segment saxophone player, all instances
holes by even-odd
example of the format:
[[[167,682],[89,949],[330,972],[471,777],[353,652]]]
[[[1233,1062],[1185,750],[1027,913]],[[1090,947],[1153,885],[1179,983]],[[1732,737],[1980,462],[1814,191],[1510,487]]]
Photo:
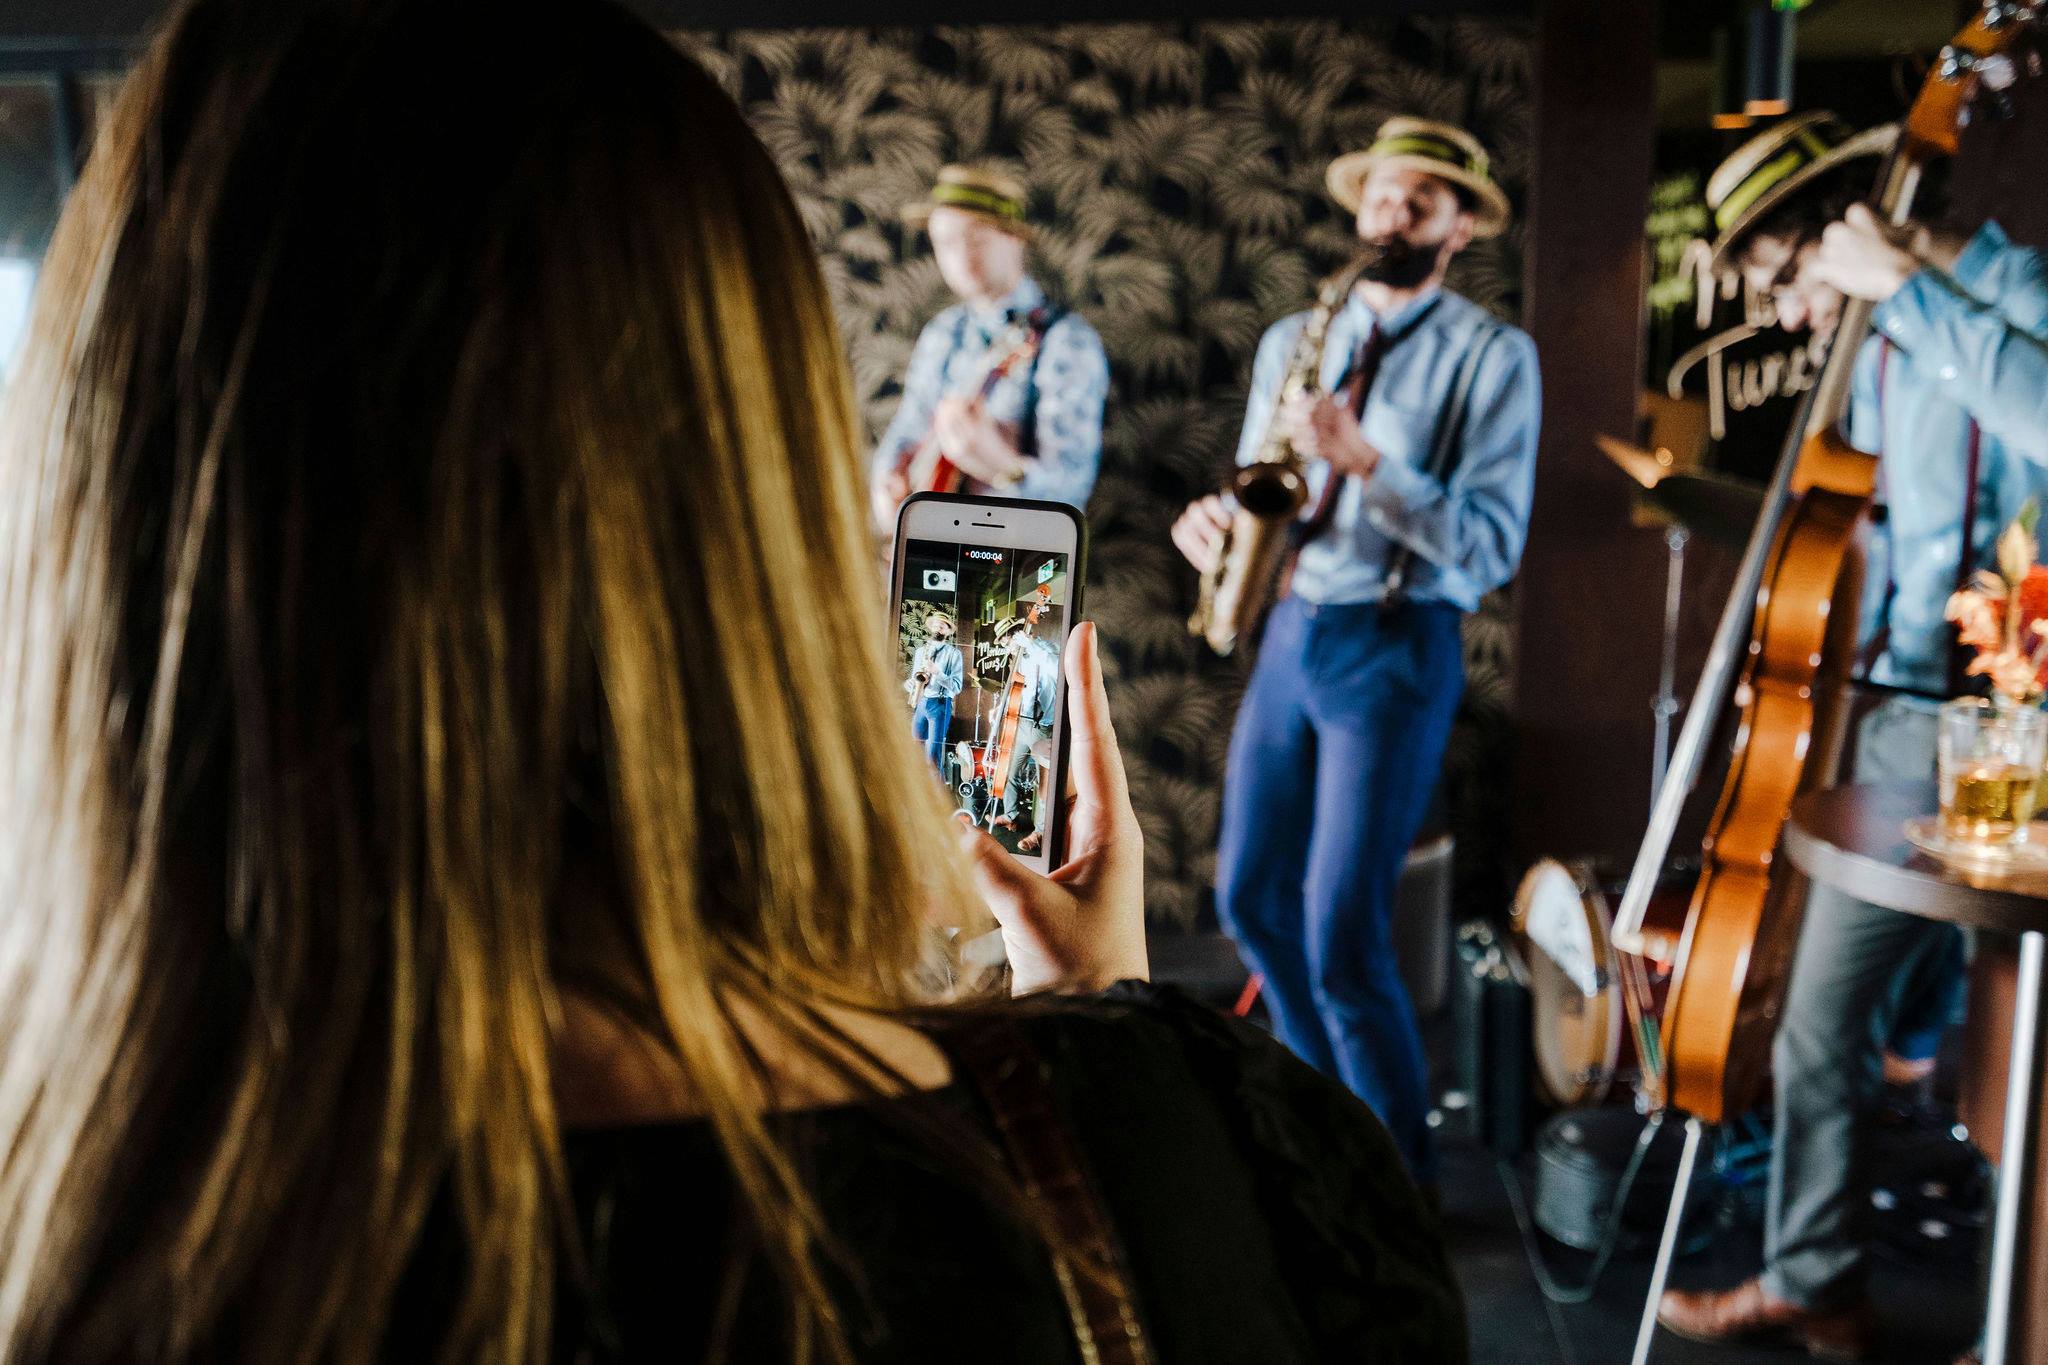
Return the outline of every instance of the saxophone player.
[[[1293,528],[1296,550],[1237,717],[1226,770],[1217,877],[1218,914],[1250,968],[1263,976],[1278,1035],[1305,1060],[1344,1082],[1386,1121],[1418,1181],[1436,1181],[1424,1057],[1412,1009],[1393,957],[1390,918],[1399,873],[1433,791],[1463,683],[1460,620],[1513,574],[1522,548],[1532,493],[1539,413],[1539,372],[1531,338],[1442,286],[1450,261],[1471,242],[1503,231],[1510,211],[1478,142],[1460,128],[1402,117],[1383,125],[1372,145],[1334,160],[1325,178],[1330,194],[1354,216],[1363,251],[1355,285],[1328,321],[1316,373],[1306,392],[1278,402],[1307,312],[1284,318],[1267,331],[1258,350],[1237,461],[1249,464],[1267,443],[1269,423],[1306,465],[1307,498]],[[1223,497],[1192,503],[1173,527],[1175,545],[1206,575],[1215,564],[1233,513]]]
[[[935,607],[926,615],[926,640],[915,650],[905,687],[912,709],[914,735],[924,747],[932,763],[943,775],[946,744],[956,698],[965,686],[964,662],[961,650],[954,641],[955,625],[951,612]]]

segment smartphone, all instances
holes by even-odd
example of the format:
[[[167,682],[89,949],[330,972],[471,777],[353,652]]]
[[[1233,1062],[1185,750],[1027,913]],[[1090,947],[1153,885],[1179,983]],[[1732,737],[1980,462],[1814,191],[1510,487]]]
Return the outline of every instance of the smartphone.
[[[1082,514],[1065,504],[998,497],[919,493],[907,500],[898,515],[891,578],[895,669],[907,725],[920,744],[960,818],[985,830],[1023,863],[1046,872],[1063,856],[1067,749],[1066,688],[1062,662],[1067,633],[1080,616],[1087,529]]]

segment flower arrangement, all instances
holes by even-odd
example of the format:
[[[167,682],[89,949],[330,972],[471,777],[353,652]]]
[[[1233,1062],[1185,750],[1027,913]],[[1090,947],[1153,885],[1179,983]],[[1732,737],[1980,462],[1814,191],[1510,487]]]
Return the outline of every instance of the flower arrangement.
[[[2035,533],[2039,510],[2031,499],[1997,540],[1997,571],[1979,571],[1968,586],[1950,596],[1945,617],[1959,626],[1960,643],[1978,650],[1966,673],[1987,677],[2000,702],[2016,705],[2037,704],[2048,690],[2048,567],[2035,562],[2040,548]]]

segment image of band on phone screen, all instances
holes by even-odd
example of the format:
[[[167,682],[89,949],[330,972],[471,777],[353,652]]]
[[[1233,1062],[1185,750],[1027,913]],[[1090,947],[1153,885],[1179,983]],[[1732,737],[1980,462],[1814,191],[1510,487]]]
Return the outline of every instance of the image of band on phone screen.
[[[1059,842],[1065,751],[1062,655],[1066,635],[1076,616],[1082,533],[1078,515],[1064,506],[993,498],[915,498],[904,509],[897,536],[894,574],[896,667],[908,713],[907,721],[961,820],[983,828],[1014,855],[1041,868],[1048,866]]]

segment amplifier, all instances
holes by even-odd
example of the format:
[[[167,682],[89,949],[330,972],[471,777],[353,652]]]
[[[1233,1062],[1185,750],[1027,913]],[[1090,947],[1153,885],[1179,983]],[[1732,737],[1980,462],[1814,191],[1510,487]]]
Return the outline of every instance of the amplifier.
[[[1527,975],[1515,947],[1486,922],[1475,920],[1459,929],[1452,1005],[1456,1034],[1457,1078],[1471,1135],[1499,1157],[1512,1158],[1527,1150],[1535,1116],[1535,1097],[1532,1083],[1531,998]]]

